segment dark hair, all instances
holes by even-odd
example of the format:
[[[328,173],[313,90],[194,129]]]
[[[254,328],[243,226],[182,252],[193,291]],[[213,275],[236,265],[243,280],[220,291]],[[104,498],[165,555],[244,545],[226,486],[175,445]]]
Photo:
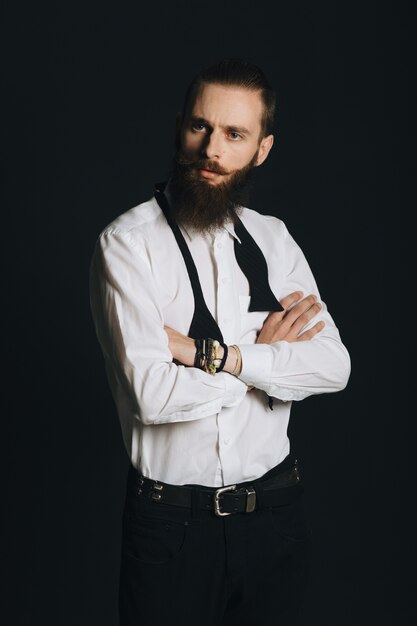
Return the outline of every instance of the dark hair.
[[[185,96],[183,108],[183,117],[185,117],[188,107],[195,97],[200,87],[203,83],[227,85],[241,87],[253,91],[259,91],[263,102],[264,109],[261,121],[261,127],[262,135],[265,136],[271,133],[273,128],[275,109],[276,97],[264,73],[259,67],[248,62],[242,59],[223,59],[215,64],[204,68],[194,77],[187,89]]]

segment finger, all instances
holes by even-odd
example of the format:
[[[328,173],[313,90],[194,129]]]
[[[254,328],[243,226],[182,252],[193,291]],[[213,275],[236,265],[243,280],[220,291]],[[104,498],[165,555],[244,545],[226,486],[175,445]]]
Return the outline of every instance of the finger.
[[[301,331],[309,324],[311,320],[319,314],[321,310],[321,304],[315,304],[298,318],[293,324],[290,331],[291,335],[295,338],[297,338]]]
[[[282,311],[271,311],[268,315],[265,321],[272,318],[272,321],[280,321],[287,313],[290,308],[303,297],[303,291],[296,291],[286,296],[279,301],[284,310]]]
[[[321,305],[317,301],[315,294],[311,294],[303,299],[292,307],[286,314],[286,321],[290,323],[290,324],[294,324],[301,316],[305,316],[310,309],[314,309],[315,315],[319,309],[320,311]],[[303,323],[307,323],[306,321]]]
[[[286,310],[300,300],[303,296],[304,295],[302,291],[295,291],[286,296],[280,300],[280,303],[284,309],[285,310]]]
[[[294,292],[285,298],[281,300],[281,304],[292,302],[290,308],[283,312],[271,312],[266,319],[264,323],[264,327],[267,323],[272,324],[279,323],[280,332],[283,337],[288,333],[291,333],[292,340],[296,340],[299,330],[310,320],[306,320],[294,330],[293,326],[297,319],[309,309],[316,301],[316,298],[313,294],[299,301],[299,298],[302,297],[302,292]]]
[[[303,341],[310,340],[321,331],[325,326],[325,322],[321,321],[316,324],[310,329],[306,331],[297,337],[296,341]]]

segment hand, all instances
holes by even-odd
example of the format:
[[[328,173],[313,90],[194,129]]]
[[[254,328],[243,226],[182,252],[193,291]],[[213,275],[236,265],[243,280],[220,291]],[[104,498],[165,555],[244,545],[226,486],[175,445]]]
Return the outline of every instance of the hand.
[[[196,350],[194,339],[183,335],[177,331],[167,326],[163,327],[168,336],[169,348],[172,354],[174,360],[184,365],[193,366]]]
[[[284,309],[282,312],[271,312],[266,319],[260,332],[257,339],[257,343],[270,344],[282,340],[289,342],[294,342],[310,340],[320,331],[324,328],[324,322],[320,321],[308,330],[300,334],[300,330],[314,317],[318,314],[322,307],[317,301],[317,297],[312,294],[303,299],[303,292],[298,291],[290,294],[280,301]]]

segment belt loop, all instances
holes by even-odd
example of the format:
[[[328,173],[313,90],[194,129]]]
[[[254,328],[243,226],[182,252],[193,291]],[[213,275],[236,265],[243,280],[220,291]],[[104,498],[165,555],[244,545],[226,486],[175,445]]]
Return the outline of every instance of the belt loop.
[[[197,487],[193,486],[192,488],[191,497],[191,516],[193,520],[199,519],[200,513],[200,496],[199,491]]]
[[[264,508],[262,485],[261,487],[262,481],[259,479],[255,479],[251,484],[255,490],[256,494],[256,510],[260,510]]]

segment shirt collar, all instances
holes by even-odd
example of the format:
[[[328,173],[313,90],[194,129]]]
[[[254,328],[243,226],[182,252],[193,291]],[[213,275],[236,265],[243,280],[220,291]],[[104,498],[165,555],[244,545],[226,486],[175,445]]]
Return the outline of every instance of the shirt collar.
[[[228,222],[222,227],[221,227],[220,231],[224,230],[227,232],[240,243],[242,242],[237,235],[235,231],[234,225],[232,222]],[[196,237],[200,235],[200,233],[192,228],[181,225],[181,228],[187,237],[190,242]],[[164,191],[169,203],[171,198],[170,191],[170,185],[171,181],[169,179]]]

